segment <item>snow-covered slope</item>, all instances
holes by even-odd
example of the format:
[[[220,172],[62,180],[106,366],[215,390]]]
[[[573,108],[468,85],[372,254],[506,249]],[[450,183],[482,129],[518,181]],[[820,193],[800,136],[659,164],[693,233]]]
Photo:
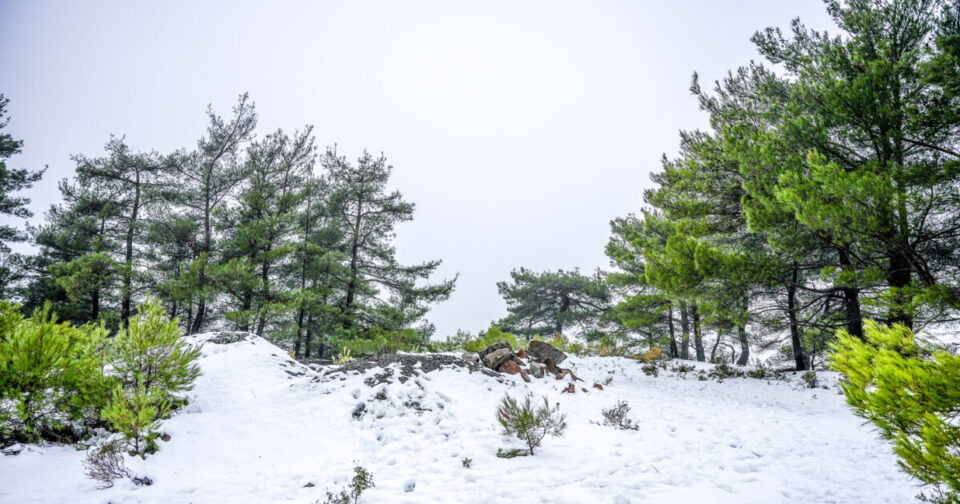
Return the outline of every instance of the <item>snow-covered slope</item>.
[[[682,379],[664,371],[657,377],[646,376],[635,362],[621,358],[571,358],[567,362],[583,380],[574,395],[559,393],[567,381],[535,380],[528,385],[512,375],[499,380],[462,368],[443,369],[413,377],[404,383],[364,384],[383,371],[321,376],[297,363],[265,340],[254,337],[232,344],[205,343],[201,364],[203,373],[192,393],[191,404],[162,426],[172,439],[146,460],[128,459],[130,468],[153,479],[153,486],[137,488],[127,480],[103,491],[82,475],[83,452],[63,447],[30,447],[18,456],[0,457],[0,503],[91,503],[215,503],[322,502],[325,490],[338,491],[348,480],[356,463],[372,472],[376,486],[360,498],[365,503],[495,502],[622,503],[909,503],[918,491],[913,481],[897,470],[894,454],[871,429],[850,413],[837,389],[803,389],[798,382],[743,379],[700,381],[693,372]],[[547,439],[535,457],[496,459],[497,448],[519,446],[501,436],[495,422],[496,405],[505,392],[518,395],[528,391],[549,396],[569,416],[566,436]],[[622,431],[591,423],[618,400],[627,400],[641,426],[640,431]],[[590,386],[610,376],[614,380],[601,391]],[[461,466],[463,457],[473,458],[472,469]],[[365,409],[356,420],[353,414],[361,402]]]

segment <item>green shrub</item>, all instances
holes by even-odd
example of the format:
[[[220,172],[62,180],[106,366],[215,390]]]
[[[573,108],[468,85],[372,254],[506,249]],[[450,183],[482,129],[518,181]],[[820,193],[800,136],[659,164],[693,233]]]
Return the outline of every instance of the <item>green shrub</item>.
[[[0,404],[0,440],[33,442],[43,439],[63,441],[76,441],[86,435],[88,428],[96,424],[98,409],[105,403],[111,386],[103,374],[104,361],[101,350],[106,333],[102,326],[89,325],[74,327],[67,323],[58,323],[48,304],[28,318],[21,316],[20,306],[0,301]]]
[[[138,313],[129,319],[127,327],[119,331],[113,341],[113,356],[115,373],[125,388],[134,389],[140,385],[151,394],[155,391],[174,404],[183,400],[182,393],[191,390],[194,382],[201,372],[196,362],[200,355],[200,347],[188,344],[183,340],[179,320],[169,318],[158,301],[149,300],[138,308]]]
[[[380,328],[372,328],[356,336],[336,339],[333,343],[340,353],[347,353],[355,358],[359,358],[387,354],[394,354],[399,351],[408,352],[422,352],[425,348],[417,331],[413,329],[407,329],[396,331],[387,330]]]
[[[960,357],[919,340],[911,330],[901,324],[889,328],[868,320],[865,325],[865,342],[841,330],[832,346],[833,353],[829,365],[847,377],[841,385],[848,402],[854,409],[856,414],[873,422],[885,438],[893,442],[900,464],[905,471],[932,487],[939,502],[960,502],[960,425],[956,422],[960,409]]]
[[[132,391],[125,390],[119,385],[114,391],[110,402],[102,412],[103,418],[111,424],[115,430],[121,433],[130,446],[131,454],[139,454],[142,458],[145,454],[155,452],[157,448],[156,440],[159,436],[160,419],[165,417],[169,414],[170,406],[165,396],[157,389],[149,390],[142,385],[138,385]]]
[[[497,419],[503,430],[504,435],[516,437],[526,444],[530,455],[534,455],[535,450],[547,435],[561,436],[566,428],[565,415],[559,412],[559,404],[551,408],[547,399],[544,395],[542,405],[536,406],[532,405],[532,394],[527,394],[521,403],[509,395],[504,396],[497,412]]]
[[[149,301],[138,309],[137,315],[129,319],[127,327],[119,332],[113,342],[114,372],[119,381],[102,416],[131,443],[134,452],[141,455],[155,451],[160,419],[168,416],[170,409],[186,401],[182,393],[190,390],[200,373],[196,360],[200,357],[200,348],[186,343],[182,338],[179,321],[168,317],[160,304],[155,301]]]
[[[708,377],[715,378],[721,382],[725,379],[730,378],[740,378],[744,376],[744,372],[741,370],[726,363],[718,363],[707,374]]]
[[[463,349],[469,352],[478,352],[495,343],[503,341],[511,345],[512,348],[517,348],[520,346],[515,335],[511,333],[503,332],[499,327],[494,325],[489,328],[480,338],[468,341],[464,344]]]

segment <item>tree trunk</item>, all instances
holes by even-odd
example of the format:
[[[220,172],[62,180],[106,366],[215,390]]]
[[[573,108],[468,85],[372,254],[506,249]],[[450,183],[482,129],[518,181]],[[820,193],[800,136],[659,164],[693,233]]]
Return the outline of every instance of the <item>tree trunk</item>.
[[[791,345],[797,371],[807,370],[807,361],[804,354],[797,314],[796,291],[796,286],[799,279],[799,275],[796,263],[794,263],[791,282],[787,285],[787,313],[789,322],[791,338]]]
[[[743,366],[748,364],[750,351],[749,350],[749,344],[746,329],[746,322],[748,318],[749,310],[749,296],[744,296],[742,300],[742,309],[740,321],[737,325],[738,338],[741,348],[740,358],[737,361],[737,365]]]
[[[96,322],[98,320],[100,308],[100,291],[99,287],[93,290],[92,297],[92,311],[91,315],[92,321]]]
[[[679,354],[677,342],[675,336],[675,332],[673,316],[673,303],[668,303],[668,323],[670,339],[670,348],[671,358],[678,358]]]
[[[561,303],[559,308],[555,325],[555,334],[558,335],[562,334],[563,326],[563,321],[564,315],[569,309],[570,304],[570,300],[569,295],[563,294],[561,297]]]
[[[682,302],[680,303],[681,325],[682,336],[681,341],[681,359],[689,359],[689,329],[688,309],[686,303]]]
[[[737,324],[738,338],[741,348],[740,358],[738,359],[736,364],[740,366],[748,365],[749,355],[749,346],[745,324]]]
[[[212,233],[210,217],[212,210],[210,207],[211,198],[210,191],[210,183],[208,179],[205,189],[204,226],[204,246],[201,258],[200,268],[198,276],[198,292],[197,294],[199,299],[196,317],[190,331],[191,334],[199,332],[202,327],[204,321],[206,308],[206,298],[205,289],[207,280],[205,275],[207,262],[211,251],[212,241]]]
[[[350,266],[351,274],[350,281],[348,285],[344,309],[346,317],[343,325],[347,328],[351,328],[353,321],[352,315],[355,292],[358,286],[358,272],[359,234],[362,212],[362,196],[359,196],[357,202],[358,206],[354,224],[354,231],[351,249],[351,259]]]
[[[126,236],[125,261],[125,267],[123,281],[123,291],[121,307],[121,326],[125,326],[131,314],[133,250],[133,243],[137,220],[140,202],[140,173],[137,169],[135,181],[134,200]]]
[[[694,341],[697,361],[704,362],[705,360],[705,352],[702,337],[702,329],[699,315],[698,306],[695,304],[691,304],[691,314],[693,319]]]
[[[896,250],[890,252],[889,257],[889,269],[887,273],[887,281],[890,288],[896,290],[892,300],[895,304],[891,308],[888,316],[890,324],[902,324],[912,329],[913,323],[913,318],[903,306],[910,302],[903,290],[904,288],[909,286],[911,279],[911,266],[902,253]]]
[[[846,329],[848,333],[864,341],[862,326],[862,318],[859,300],[859,288],[852,286],[846,286],[841,288],[844,295],[845,305],[845,319]],[[844,270],[852,270],[853,266],[846,251],[838,249],[839,262]]]
[[[265,327],[266,319],[262,304],[268,302],[270,296],[269,287],[269,263],[263,263],[261,270],[261,275],[262,291],[261,295],[262,299],[260,308],[258,311],[258,316],[257,335],[262,337]]]
[[[723,333],[721,328],[717,327],[717,337],[715,343],[712,348],[711,353],[710,362],[716,362],[716,352],[721,342]]]
[[[305,309],[301,301],[301,305],[298,310],[297,319],[297,329],[296,333],[295,354],[296,356],[300,356],[300,346],[302,334],[303,325],[303,321],[305,313]],[[309,350],[306,351],[309,353]]]

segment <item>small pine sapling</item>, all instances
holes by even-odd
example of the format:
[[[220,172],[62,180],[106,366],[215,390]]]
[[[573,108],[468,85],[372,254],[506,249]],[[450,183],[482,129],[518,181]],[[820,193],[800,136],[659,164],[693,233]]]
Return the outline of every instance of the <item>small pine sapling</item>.
[[[160,419],[166,417],[170,412],[169,404],[163,396],[157,391],[149,391],[139,384],[134,390],[128,391],[119,386],[114,390],[112,399],[107,406],[101,413],[104,420],[108,421],[117,431],[121,433],[131,446],[131,453],[142,457],[146,454],[155,452],[157,448],[156,440],[159,436]]]
[[[169,416],[171,410],[186,401],[181,394],[191,389],[200,372],[196,362],[200,355],[200,348],[184,343],[178,320],[169,318],[160,304],[155,301],[149,301],[138,309],[138,314],[130,318],[126,327],[118,333],[113,342],[114,371],[120,382],[114,390],[110,401],[101,413],[102,418],[106,420],[130,442],[133,452],[141,456],[156,451],[160,420]]]
[[[326,498],[322,504],[357,504],[362,493],[370,488],[375,487],[372,474],[360,465],[354,467],[354,475],[347,488],[342,489],[337,495],[329,491],[326,492]],[[314,504],[321,504],[319,500]]]
[[[559,412],[559,404],[551,408],[547,398],[543,396],[543,405],[533,406],[532,393],[524,397],[522,404],[509,395],[505,395],[497,412],[497,419],[503,430],[504,435],[515,437],[524,442],[528,446],[529,455],[534,455],[535,450],[547,435],[561,437],[566,427],[565,415]]]

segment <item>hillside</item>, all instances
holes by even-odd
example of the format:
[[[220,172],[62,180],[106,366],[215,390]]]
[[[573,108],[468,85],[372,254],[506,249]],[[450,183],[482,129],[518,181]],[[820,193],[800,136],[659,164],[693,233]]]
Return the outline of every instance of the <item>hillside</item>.
[[[494,502],[502,500],[559,503],[609,502],[614,503],[900,503],[910,501],[917,492],[914,482],[899,471],[890,448],[848,410],[830,372],[820,375],[829,388],[805,389],[796,375],[784,381],[751,379],[699,380],[694,372],[681,377],[664,370],[656,377],[645,375],[635,361],[618,358],[570,358],[567,362],[584,381],[573,395],[559,393],[566,381],[540,380],[525,383],[517,376],[494,377],[462,367],[448,366],[402,380],[396,363],[390,376],[381,368],[323,375],[296,362],[266,340],[252,336],[229,344],[213,343],[214,333],[192,337],[203,343],[202,372],[189,405],[162,426],[172,438],[147,460],[127,459],[130,468],[153,479],[152,487],[136,487],[127,480],[105,490],[83,477],[84,452],[68,447],[26,447],[19,455],[0,457],[0,502],[22,503],[187,502],[311,503],[346,483],[356,462],[372,472],[376,487],[365,493],[360,502]],[[564,438],[547,438],[535,457],[496,458],[497,448],[519,446],[499,434],[494,418],[497,403],[505,392],[519,396],[528,390],[546,395],[567,414],[569,427]],[[628,400],[640,431],[622,431],[591,423],[618,400]],[[590,386],[609,377],[613,380],[600,391]],[[461,466],[463,457],[473,458],[472,469]]]

